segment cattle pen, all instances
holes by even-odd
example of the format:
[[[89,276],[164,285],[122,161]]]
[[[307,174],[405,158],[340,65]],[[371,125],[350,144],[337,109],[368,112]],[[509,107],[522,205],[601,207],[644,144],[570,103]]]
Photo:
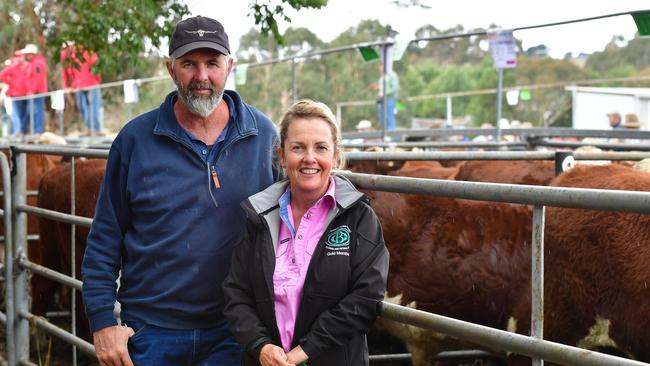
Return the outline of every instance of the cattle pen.
[[[488,347],[525,355],[537,360],[533,364],[541,364],[541,359],[565,365],[649,365],[644,363],[543,340],[543,270],[544,214],[546,206],[632,212],[650,214],[650,193],[593,189],[566,188],[467,182],[417,178],[393,177],[345,172],[338,172],[359,187],[365,189],[486,201],[533,205],[532,270],[532,295],[533,301],[531,337],[474,324],[384,302],[380,305],[380,315],[385,318],[432,330]],[[107,158],[108,150],[17,145],[12,147],[13,172],[10,177],[6,156],[0,157],[0,167],[3,171],[5,240],[14,245],[5,245],[6,312],[0,318],[6,326],[8,365],[29,365],[29,331],[30,323],[50,334],[64,339],[86,354],[94,355],[93,345],[76,336],[74,329],[76,300],[72,300],[72,332],[66,331],[31,313],[29,307],[28,274],[32,272],[60,282],[79,291],[81,286],[74,269],[71,274],[58,273],[27,260],[27,213],[71,224],[73,233],[76,226],[90,226],[92,218],[75,216],[75,201],[71,200],[71,213],[53,212],[26,204],[26,154],[44,154],[71,157],[70,174],[74,177],[75,157]],[[544,152],[505,152],[369,153],[349,153],[351,159],[389,160],[394,159],[425,160],[458,159],[554,159],[553,154]],[[575,159],[638,159],[648,155],[641,153],[575,153]],[[71,197],[75,197],[75,180],[71,179]],[[76,251],[72,234],[72,257]],[[73,256],[71,263],[77,261]]]

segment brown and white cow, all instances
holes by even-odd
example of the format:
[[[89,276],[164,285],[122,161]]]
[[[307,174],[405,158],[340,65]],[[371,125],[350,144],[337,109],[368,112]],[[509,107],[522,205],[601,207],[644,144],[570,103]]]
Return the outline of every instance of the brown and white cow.
[[[530,314],[530,263],[531,211],[526,206],[442,198],[403,195],[384,192],[371,192],[373,206],[382,223],[391,258],[386,300],[423,310],[501,329],[528,334]],[[548,207],[546,221],[545,338],[562,343],[596,350],[612,352],[645,361],[650,361],[650,291],[647,284],[650,280],[650,216],[646,215]],[[602,166],[579,166],[555,179],[552,185],[561,186],[650,191],[650,175],[617,165]],[[413,365],[429,365],[430,357],[443,350],[477,347],[431,332],[381,319],[377,323],[405,341],[413,356]],[[510,365],[530,364],[529,360],[519,357],[510,357]]]
[[[519,305],[519,296],[528,284],[530,266],[531,210],[527,206],[480,202],[456,199],[418,196],[384,192],[371,192],[372,199],[371,203],[382,223],[385,239],[391,255],[386,301],[393,302],[431,312],[501,329],[506,329],[513,310]],[[378,325],[404,341],[412,354],[413,364],[417,366],[428,365],[431,357],[444,350],[478,347],[439,334],[379,318]]]
[[[488,182],[496,183],[513,184],[540,185],[548,185],[555,176],[555,171],[554,162],[548,161],[498,160],[472,160],[462,163],[458,168],[458,172],[455,177],[456,180],[463,181]]]
[[[650,363],[650,215],[643,214],[548,207],[546,217],[545,244],[545,338],[558,342],[612,353]],[[601,166],[578,166],[557,177],[550,185],[554,186],[639,191],[650,192],[650,174],[619,165],[613,164]],[[520,319],[528,319],[526,308],[521,308],[514,316]],[[517,332],[528,333],[528,321],[521,321]]]

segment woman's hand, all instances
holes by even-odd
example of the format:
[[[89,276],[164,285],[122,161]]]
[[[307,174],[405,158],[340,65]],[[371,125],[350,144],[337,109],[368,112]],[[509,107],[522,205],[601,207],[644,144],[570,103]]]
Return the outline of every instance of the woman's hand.
[[[262,366],[295,366],[295,363],[290,363],[287,359],[287,355],[282,348],[272,344],[267,344],[262,347],[259,359]]]
[[[308,360],[308,356],[307,355],[303,350],[299,344],[298,346],[291,350],[287,355],[288,362],[298,365],[307,361]]]

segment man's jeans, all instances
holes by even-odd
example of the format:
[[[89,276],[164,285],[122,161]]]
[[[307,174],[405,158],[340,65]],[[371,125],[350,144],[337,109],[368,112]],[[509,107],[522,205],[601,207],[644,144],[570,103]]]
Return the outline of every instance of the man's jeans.
[[[163,328],[131,321],[132,322],[124,322],[134,330],[135,334],[129,339],[128,346],[129,354],[135,366],[155,365],[160,366],[240,366],[242,349],[229,332],[226,321],[214,327],[198,329],[182,330]]]
[[[33,111],[34,133],[39,134],[44,132],[44,96],[32,99],[18,100],[12,100],[12,124],[11,133],[12,135],[20,132],[26,134],[30,133],[30,127],[32,116],[32,109]]]
[[[84,123],[84,127],[85,127],[94,131],[100,131],[102,125],[101,116],[102,101],[101,90],[97,87],[92,89],[84,90],[76,92],[76,99],[78,108],[82,116]]]
[[[387,97],[387,111],[388,119],[387,117],[388,123],[386,129],[388,131],[395,130],[396,125],[395,124],[395,117],[396,99],[391,97]],[[381,127],[384,122],[383,113],[384,113],[382,100],[380,99],[377,104],[378,125]]]

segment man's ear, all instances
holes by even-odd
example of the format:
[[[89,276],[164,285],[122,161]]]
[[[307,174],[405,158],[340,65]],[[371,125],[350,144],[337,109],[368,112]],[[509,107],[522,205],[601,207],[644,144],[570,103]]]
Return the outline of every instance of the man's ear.
[[[172,78],[174,78],[174,74],[171,61],[169,58],[165,63],[165,65],[169,74]]]

